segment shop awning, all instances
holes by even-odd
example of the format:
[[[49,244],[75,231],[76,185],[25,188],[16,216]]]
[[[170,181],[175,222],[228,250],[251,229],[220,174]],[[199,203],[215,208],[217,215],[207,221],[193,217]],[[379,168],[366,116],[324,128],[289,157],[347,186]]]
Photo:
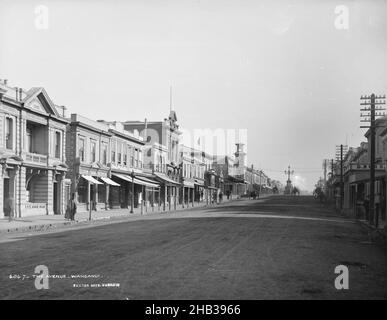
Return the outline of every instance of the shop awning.
[[[141,177],[137,177],[139,178],[134,178],[134,182],[138,184],[143,185],[147,187],[154,188],[158,188],[160,187],[159,184],[147,181],[146,180],[148,179]]]
[[[105,177],[100,177],[102,181],[106,183],[107,184],[114,186],[119,186],[121,185],[115,182],[109,178]]]
[[[247,183],[242,179],[238,178],[234,176],[228,175],[226,179],[226,182],[242,183],[245,184],[243,183]]]
[[[200,186],[204,186],[204,181],[196,179],[195,180],[195,184]]]
[[[160,173],[154,172],[154,175],[158,178],[162,180],[165,184],[172,184],[177,186],[181,186],[179,185],[181,184],[171,179],[164,174]]]
[[[117,177],[125,181],[132,183],[132,179],[131,177],[126,175],[113,173],[112,175]]]
[[[93,184],[104,184],[100,182],[91,176],[87,175],[81,175],[82,177],[88,181]]]
[[[141,180],[135,177],[133,181],[135,185],[136,184],[151,187],[159,187],[159,185],[157,184],[152,183]],[[127,175],[121,174],[116,174],[114,173],[113,175],[125,181],[132,183],[132,177]]]
[[[194,188],[195,185],[193,181],[184,181],[183,183],[184,187]]]
[[[149,184],[148,186],[150,187],[159,188],[160,186],[158,182],[154,180],[141,176],[139,176],[135,179],[141,180]]]

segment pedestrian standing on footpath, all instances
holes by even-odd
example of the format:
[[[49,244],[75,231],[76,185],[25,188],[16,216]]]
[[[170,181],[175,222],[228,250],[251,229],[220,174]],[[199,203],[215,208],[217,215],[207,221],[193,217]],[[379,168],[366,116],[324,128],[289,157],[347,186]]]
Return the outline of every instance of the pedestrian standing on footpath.
[[[66,214],[68,214],[70,220],[74,221],[74,219],[76,212],[77,207],[76,204],[75,199],[75,195],[74,193],[72,194],[67,207]]]

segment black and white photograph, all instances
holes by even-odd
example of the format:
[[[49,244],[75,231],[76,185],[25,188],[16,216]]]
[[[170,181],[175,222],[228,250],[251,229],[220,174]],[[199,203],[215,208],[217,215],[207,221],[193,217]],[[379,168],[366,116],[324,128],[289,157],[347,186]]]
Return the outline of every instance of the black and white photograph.
[[[387,118],[386,109],[387,77],[387,0],[89,0],[0,0],[0,300],[120,300],[138,307],[138,318],[238,317],[247,313],[244,303],[265,300],[387,300]]]

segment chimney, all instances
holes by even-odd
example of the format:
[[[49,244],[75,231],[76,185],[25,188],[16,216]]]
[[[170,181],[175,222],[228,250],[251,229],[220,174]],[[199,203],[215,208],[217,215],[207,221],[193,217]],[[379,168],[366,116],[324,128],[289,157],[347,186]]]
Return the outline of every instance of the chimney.
[[[23,93],[22,88],[19,88],[19,100],[22,101],[23,100],[22,93]]]
[[[15,96],[17,102],[18,100],[19,102],[19,96],[18,91],[19,93],[18,87],[16,87],[14,88],[16,93],[16,98]]]
[[[9,85],[8,84],[8,79],[4,79],[3,81],[5,86]]]
[[[62,117],[65,117],[66,115],[65,111],[68,109],[66,107],[62,105],[62,106],[59,107],[62,109]]]

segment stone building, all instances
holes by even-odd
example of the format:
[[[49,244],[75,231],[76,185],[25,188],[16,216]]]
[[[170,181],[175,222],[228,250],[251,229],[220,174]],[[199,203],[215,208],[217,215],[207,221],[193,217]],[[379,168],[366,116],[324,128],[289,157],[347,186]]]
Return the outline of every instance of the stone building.
[[[208,199],[207,190],[205,183],[205,174],[210,168],[211,164],[205,161],[206,159],[206,153],[184,145],[180,147],[181,160],[180,158],[181,174],[181,180],[180,197],[179,202],[183,207],[191,205],[194,206],[194,203],[201,203]]]
[[[67,203],[70,187],[65,175],[67,170],[65,150],[66,146],[66,126],[68,122],[60,111],[61,108],[54,104],[43,87],[35,87],[27,91],[21,88],[10,87],[5,80],[0,82],[0,162],[1,166],[0,191],[0,204],[2,208],[0,216],[24,217],[33,215],[56,214],[63,214]]]
[[[151,122],[129,121],[123,122],[124,129],[129,131],[138,130],[141,136],[145,137],[144,140],[147,146],[147,155],[144,159],[146,160],[145,166],[152,169],[152,178],[158,181],[161,187],[160,192],[160,200],[163,210],[176,209],[179,201],[180,173],[181,168],[179,165],[179,142],[181,133],[178,127],[176,113],[172,110],[167,118],[162,121],[155,121]]]
[[[157,189],[159,184],[138,178],[143,172],[143,151],[144,143],[137,131],[131,132],[125,130],[120,122],[93,121],[77,114],[72,114],[67,133],[69,141],[67,151],[68,175],[72,182],[72,190],[76,195],[79,211],[118,209],[129,209],[132,205],[136,208],[144,205],[147,188]],[[132,193],[132,182],[134,186],[134,193]]]

